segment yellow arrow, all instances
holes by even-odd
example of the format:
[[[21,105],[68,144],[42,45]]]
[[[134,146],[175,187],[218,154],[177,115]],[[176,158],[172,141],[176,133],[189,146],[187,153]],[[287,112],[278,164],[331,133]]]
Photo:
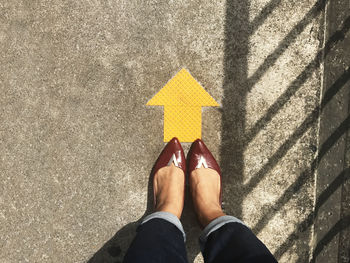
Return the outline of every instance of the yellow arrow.
[[[150,101],[145,105],[153,105],[164,106],[164,142],[170,141],[173,137],[177,137],[182,142],[192,142],[198,138],[201,138],[201,107],[206,106],[220,106],[204,89],[192,76],[186,69],[181,69]]]

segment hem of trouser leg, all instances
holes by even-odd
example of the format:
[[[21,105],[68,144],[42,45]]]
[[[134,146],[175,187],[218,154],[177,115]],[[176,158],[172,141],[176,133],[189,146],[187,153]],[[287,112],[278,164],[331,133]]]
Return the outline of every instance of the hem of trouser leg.
[[[184,231],[183,227],[178,217],[171,213],[167,212],[159,211],[161,212],[155,212],[147,216],[142,220],[141,225],[153,219],[157,218],[165,220],[174,225],[181,231],[183,235],[184,241],[186,241],[186,235]]]
[[[246,226],[242,221],[237,218],[233,216],[222,216],[215,219],[208,224],[202,232],[199,238],[200,247],[202,252],[204,251],[205,244],[209,235],[213,232],[217,230],[223,226],[228,223],[239,223],[244,225],[245,226]]]

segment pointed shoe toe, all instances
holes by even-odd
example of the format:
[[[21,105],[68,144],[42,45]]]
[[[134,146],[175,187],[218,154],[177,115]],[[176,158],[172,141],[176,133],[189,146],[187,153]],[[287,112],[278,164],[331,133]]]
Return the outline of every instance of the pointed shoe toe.
[[[192,171],[198,168],[204,167],[205,168],[209,168],[214,170],[219,174],[220,182],[220,190],[219,201],[221,206],[222,204],[222,184],[221,171],[219,166],[217,162],[212,154],[201,139],[197,139],[197,140],[193,142],[189,151],[187,158],[187,163],[188,175],[190,175]]]
[[[189,151],[188,158],[188,169],[189,175],[194,169],[202,167],[206,168],[210,168],[216,171],[221,177],[221,171],[219,166],[212,154],[201,139],[196,139],[198,140],[194,141]]]
[[[178,167],[181,169],[186,173],[186,161],[183,149],[180,142],[179,141],[175,136],[173,139],[168,142],[159,156],[154,166],[152,173],[153,175],[160,169],[166,166],[170,166],[173,162],[176,167]]]

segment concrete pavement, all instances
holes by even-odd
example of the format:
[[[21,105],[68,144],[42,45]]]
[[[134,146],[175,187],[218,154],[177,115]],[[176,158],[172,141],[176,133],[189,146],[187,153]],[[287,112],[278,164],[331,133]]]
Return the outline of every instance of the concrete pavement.
[[[244,220],[275,255],[280,262],[307,262],[311,257],[314,239],[312,224],[306,224],[313,215],[315,200],[315,161],[319,148],[319,109],[322,93],[324,47],[330,36],[324,33],[326,1],[288,1],[284,0],[220,1],[101,1],[97,0],[79,1],[0,1],[0,152],[0,262],[121,262],[139,220],[151,210],[149,177],[153,164],[163,147],[163,108],[145,106],[146,102],[173,76],[183,67],[187,68],[222,107],[203,109],[202,137],[222,166],[224,210]],[[182,220],[188,236],[187,247],[190,262],[202,262],[197,239],[199,230],[188,198]],[[187,151],[190,144],[183,144]]]

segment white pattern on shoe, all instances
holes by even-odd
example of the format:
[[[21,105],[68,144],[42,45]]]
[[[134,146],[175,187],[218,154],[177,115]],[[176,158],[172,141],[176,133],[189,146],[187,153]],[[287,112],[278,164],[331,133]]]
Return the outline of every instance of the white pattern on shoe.
[[[173,154],[167,165],[167,166],[171,166],[171,165],[173,162],[175,166],[178,167],[179,167],[178,161],[177,160],[175,154]]]
[[[208,168],[207,162],[206,161],[203,156],[201,156],[199,161],[196,167],[196,169],[203,167],[202,166],[202,164],[204,168]]]

